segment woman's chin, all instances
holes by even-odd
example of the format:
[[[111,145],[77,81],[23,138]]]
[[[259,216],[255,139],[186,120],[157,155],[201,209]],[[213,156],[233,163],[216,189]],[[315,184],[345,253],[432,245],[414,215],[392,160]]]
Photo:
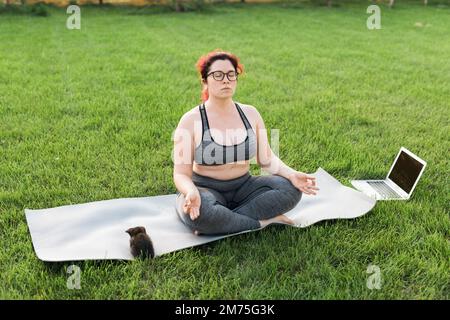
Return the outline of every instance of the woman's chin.
[[[222,97],[231,97],[233,96],[233,92],[229,90],[223,90],[220,95]]]

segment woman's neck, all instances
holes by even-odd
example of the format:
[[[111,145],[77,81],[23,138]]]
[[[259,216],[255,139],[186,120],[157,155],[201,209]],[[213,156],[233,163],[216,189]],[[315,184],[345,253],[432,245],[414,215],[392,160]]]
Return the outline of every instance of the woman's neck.
[[[212,97],[209,97],[205,102],[205,106],[209,109],[219,113],[225,114],[230,112],[231,110],[232,112],[232,106],[234,106],[234,102],[231,98],[223,99],[216,99]]]

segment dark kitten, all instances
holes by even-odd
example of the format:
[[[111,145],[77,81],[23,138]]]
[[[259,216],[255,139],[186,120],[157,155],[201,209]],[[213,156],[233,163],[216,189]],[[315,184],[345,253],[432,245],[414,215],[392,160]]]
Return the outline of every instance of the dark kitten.
[[[131,236],[130,243],[130,247],[133,257],[146,257],[153,258],[155,254],[152,242],[144,227],[140,226],[132,228],[125,231]]]

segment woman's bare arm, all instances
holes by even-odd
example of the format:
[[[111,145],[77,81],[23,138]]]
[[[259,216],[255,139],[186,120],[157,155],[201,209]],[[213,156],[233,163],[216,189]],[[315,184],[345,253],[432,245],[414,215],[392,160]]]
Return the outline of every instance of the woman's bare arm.
[[[263,120],[256,108],[252,107],[252,109],[255,114],[256,119],[257,149],[257,162],[260,167],[265,171],[271,174],[278,175],[282,176],[288,179],[291,174],[298,172],[288,166],[277,156],[273,152],[269,144],[268,140],[267,131]]]
[[[198,192],[198,189],[192,181],[194,150],[195,143],[194,138],[194,115],[190,112],[182,116],[173,136],[174,146],[172,155],[174,163],[173,179],[178,191],[185,195],[190,191],[194,191]]]

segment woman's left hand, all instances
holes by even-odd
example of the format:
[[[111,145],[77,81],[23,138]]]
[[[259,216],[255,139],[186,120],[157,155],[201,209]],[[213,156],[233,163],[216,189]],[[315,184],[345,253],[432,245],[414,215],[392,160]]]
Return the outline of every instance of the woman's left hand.
[[[289,177],[290,182],[298,189],[304,193],[307,194],[314,195],[318,194],[313,190],[318,190],[320,189],[316,187],[316,178],[307,174],[299,172],[295,172],[290,174]]]

